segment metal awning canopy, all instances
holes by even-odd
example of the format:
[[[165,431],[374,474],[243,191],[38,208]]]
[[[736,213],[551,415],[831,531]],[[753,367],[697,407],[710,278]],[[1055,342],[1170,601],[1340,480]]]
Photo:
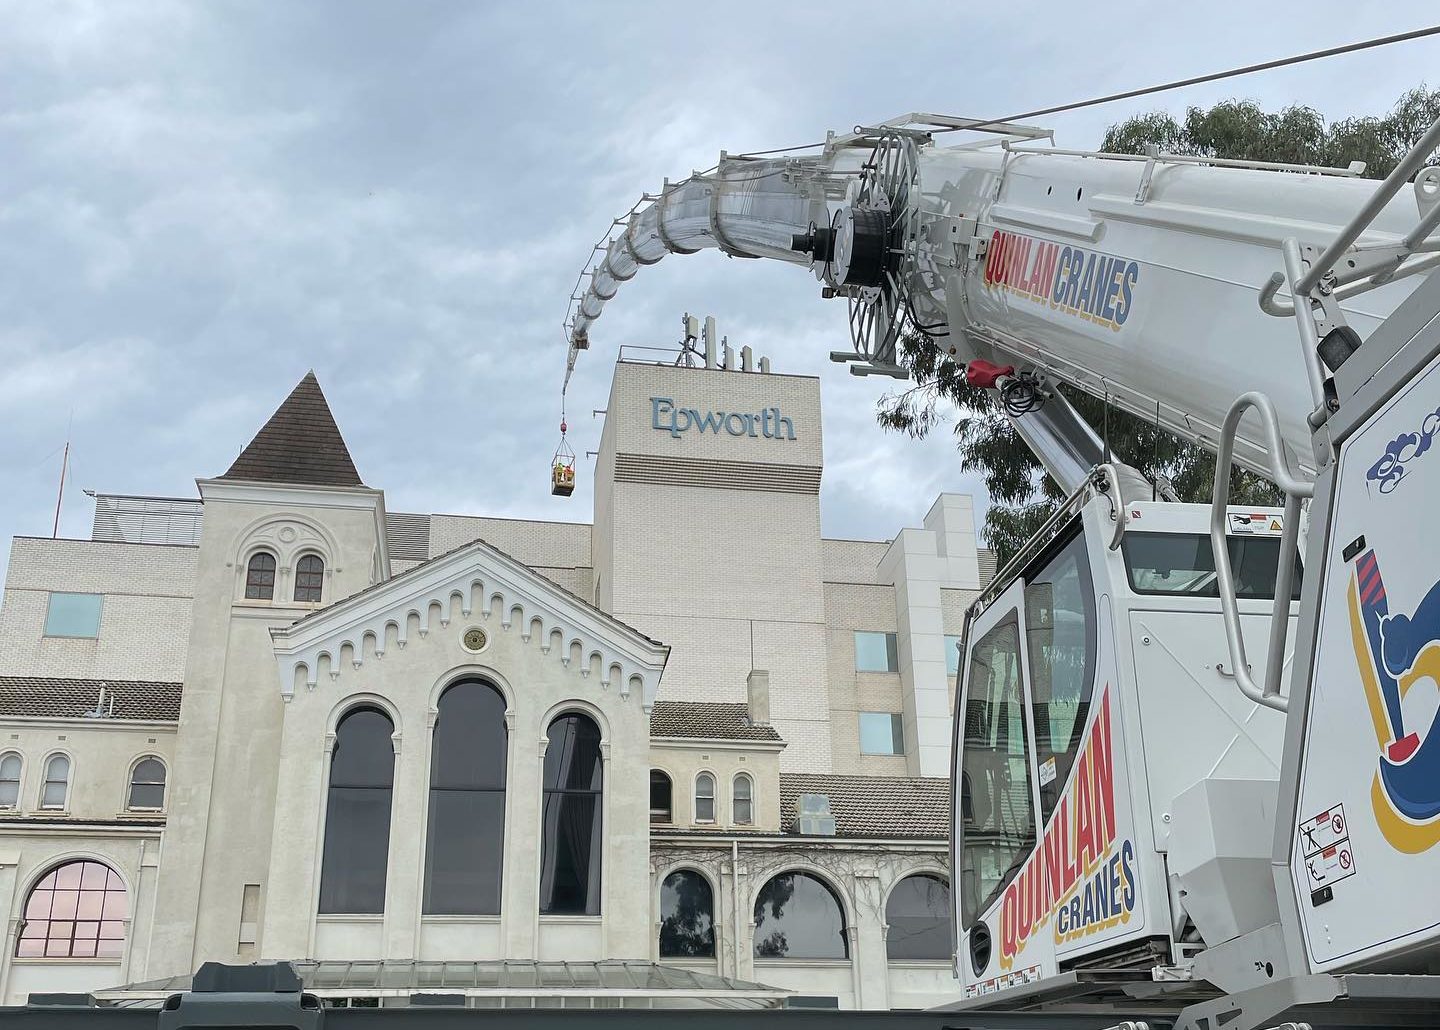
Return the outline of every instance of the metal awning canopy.
[[[291,964],[303,983],[303,990],[322,999],[376,999],[380,1005],[403,1004],[416,994],[460,995],[473,1007],[564,1008],[703,1008],[752,1009],[781,1008],[790,991],[667,965],[640,961],[556,962],[525,960],[457,962],[393,961],[295,961]],[[150,1005],[191,990],[192,976],[186,975],[130,984],[93,993],[96,1001],[112,1005]]]

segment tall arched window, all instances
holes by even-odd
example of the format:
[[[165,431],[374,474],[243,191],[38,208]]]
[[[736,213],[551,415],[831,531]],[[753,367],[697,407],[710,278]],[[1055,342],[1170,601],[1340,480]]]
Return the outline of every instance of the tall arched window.
[[[716,817],[715,792],[715,777],[707,772],[703,772],[696,776],[694,798],[694,817],[697,822],[714,822]]]
[[[599,915],[601,898],[602,814],[603,771],[599,730],[594,721],[581,713],[569,713],[556,718],[550,725],[544,763],[543,837],[541,863],[540,913]]]
[[[331,760],[318,911],[323,914],[381,914],[384,910],[394,772],[393,723],[387,714],[377,708],[365,706],[352,709],[338,723]]]
[[[761,890],[754,907],[754,953],[757,958],[844,959],[849,957],[845,921],[840,901],[829,887],[813,875],[802,872],[786,872],[773,877]]]
[[[22,759],[18,753],[9,752],[0,757],[0,808],[14,808],[18,806],[21,781]]]
[[[70,759],[62,754],[55,754],[48,759],[45,766],[45,776],[42,788],[40,805],[41,809],[63,810],[66,806],[70,773]]]
[[[734,823],[738,825],[749,825],[753,823],[753,782],[750,776],[744,772],[735,776],[732,787],[732,813]]]
[[[950,885],[943,878],[927,874],[916,874],[904,878],[892,890],[886,906],[887,940],[887,956],[893,960],[949,960],[951,953],[950,924],[952,917]]]
[[[504,837],[508,734],[505,722],[506,703],[500,692],[488,682],[472,678],[452,684],[440,697],[432,744],[423,911],[427,914],[466,915],[494,915],[500,913]]]
[[[245,599],[273,600],[276,573],[276,560],[274,555],[265,551],[260,551],[252,555],[247,564],[245,592]]]
[[[119,875],[102,862],[82,860],[59,865],[35,884],[26,900],[22,927],[16,950],[17,957],[93,959],[120,958],[124,947],[124,923],[128,914],[125,888]]]
[[[667,824],[672,822],[672,783],[670,777],[662,770],[650,770],[650,823],[655,824]]]
[[[692,870],[679,870],[668,875],[662,883],[660,897],[661,926],[659,936],[659,953],[661,958],[682,958],[713,957],[715,953],[713,918],[713,893],[709,881],[699,872]]]
[[[150,810],[157,811],[163,809],[166,783],[166,770],[163,762],[154,757],[147,757],[136,763],[131,773],[126,807],[132,810]]]
[[[317,555],[307,554],[300,558],[296,565],[294,596],[294,601],[310,603],[321,601],[324,575],[324,560]]]

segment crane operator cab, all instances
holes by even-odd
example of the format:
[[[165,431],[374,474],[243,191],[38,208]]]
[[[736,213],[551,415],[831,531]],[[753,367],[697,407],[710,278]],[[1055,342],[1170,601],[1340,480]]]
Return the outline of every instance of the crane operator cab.
[[[1046,990],[1045,980],[1074,969],[1132,970],[1136,979],[1150,981],[1158,968],[1190,980],[1192,956],[1207,947],[1277,920],[1269,857],[1285,717],[1246,698],[1236,687],[1229,661],[1206,505],[1126,501],[1119,511],[1115,489],[1082,488],[969,609],[954,724],[952,866],[955,872],[956,973],[969,999],[1014,989],[1020,996]],[[1231,508],[1227,536],[1243,634],[1262,654],[1281,552],[1282,510]],[[1301,578],[1295,569],[1293,599],[1298,602]]]

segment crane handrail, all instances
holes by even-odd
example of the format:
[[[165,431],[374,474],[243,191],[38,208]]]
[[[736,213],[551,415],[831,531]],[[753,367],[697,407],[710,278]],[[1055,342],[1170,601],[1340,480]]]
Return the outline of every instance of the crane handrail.
[[[1291,603],[1302,499],[1313,496],[1315,482],[1295,475],[1286,458],[1274,405],[1265,394],[1253,391],[1240,396],[1229,409],[1220,434],[1211,515],[1211,539],[1226,638],[1235,681],[1243,694],[1256,703],[1281,711],[1288,710],[1288,699],[1280,695]],[[1250,674],[1240,625],[1234,578],[1229,555],[1227,529],[1230,475],[1235,439],[1242,416],[1253,407],[1259,416],[1267,443],[1271,477],[1286,495],[1283,523],[1263,687],[1256,684]]]

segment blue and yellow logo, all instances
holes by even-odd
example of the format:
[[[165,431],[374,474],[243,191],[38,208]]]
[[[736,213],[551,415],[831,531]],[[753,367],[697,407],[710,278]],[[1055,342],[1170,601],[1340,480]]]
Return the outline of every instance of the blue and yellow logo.
[[[1419,854],[1440,842],[1440,710],[1431,720],[1430,725],[1419,729],[1406,727],[1401,698],[1423,679],[1440,685],[1440,582],[1433,585],[1410,616],[1389,613],[1387,596],[1374,550],[1367,550],[1357,559],[1349,582],[1348,597],[1353,644],[1379,749],[1378,767],[1372,783],[1371,796],[1378,826],[1389,843],[1402,853]]]

